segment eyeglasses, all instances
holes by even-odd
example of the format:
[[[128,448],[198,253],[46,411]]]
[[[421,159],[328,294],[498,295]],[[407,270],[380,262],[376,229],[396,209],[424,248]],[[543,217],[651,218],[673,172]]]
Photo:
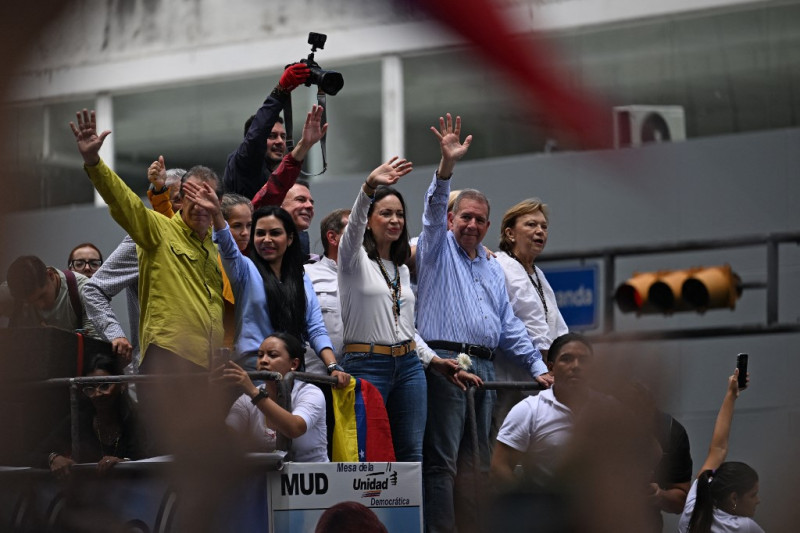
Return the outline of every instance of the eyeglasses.
[[[88,264],[91,270],[95,270],[99,269],[103,262],[103,261],[99,259],[93,260],[87,260],[77,259],[69,262],[69,268],[75,268],[81,270]]]
[[[97,385],[85,385],[82,389],[83,394],[90,398],[94,396],[98,393],[105,393],[109,392],[115,383],[101,383]]]

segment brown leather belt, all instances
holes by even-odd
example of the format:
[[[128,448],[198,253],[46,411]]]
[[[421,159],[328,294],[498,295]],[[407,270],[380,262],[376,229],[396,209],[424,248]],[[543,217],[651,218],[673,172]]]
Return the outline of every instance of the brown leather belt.
[[[346,344],[343,349],[343,353],[357,352],[372,353],[387,355],[394,357],[403,356],[416,349],[416,343],[413,341],[407,341],[403,343],[393,345],[389,345],[358,343]]]

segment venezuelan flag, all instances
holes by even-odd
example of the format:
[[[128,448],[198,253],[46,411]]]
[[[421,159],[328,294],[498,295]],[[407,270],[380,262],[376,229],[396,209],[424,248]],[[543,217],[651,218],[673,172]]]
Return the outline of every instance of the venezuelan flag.
[[[333,432],[332,462],[378,462],[395,461],[395,457],[388,418],[382,397],[379,391],[367,381],[354,377],[346,389],[332,389],[335,424]]]

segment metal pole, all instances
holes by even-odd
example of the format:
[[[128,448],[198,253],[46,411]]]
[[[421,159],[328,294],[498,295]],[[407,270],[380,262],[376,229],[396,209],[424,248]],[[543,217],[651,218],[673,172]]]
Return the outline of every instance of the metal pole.
[[[615,326],[614,303],[615,263],[615,256],[612,254],[607,254],[603,256],[604,271],[603,298],[603,311],[604,315],[603,326],[603,333],[609,333],[614,331]]]
[[[278,383],[278,397],[276,400],[279,406],[290,412],[292,408],[291,401],[291,390],[292,392],[295,377],[294,372],[288,372]],[[291,450],[291,446],[292,440],[280,432],[277,432],[276,443],[276,450],[287,451],[287,460],[292,460],[294,454]]]
[[[468,387],[466,393],[469,428],[472,445],[473,465],[473,481],[472,479],[474,501],[476,505],[476,514],[478,518],[478,524],[480,524],[480,495],[478,490],[480,475],[480,458],[476,414],[475,401],[476,387]]]
[[[79,463],[81,458],[79,420],[80,413],[79,415],[78,385],[73,377],[70,381],[70,419],[71,441],[71,457],[74,462]]]

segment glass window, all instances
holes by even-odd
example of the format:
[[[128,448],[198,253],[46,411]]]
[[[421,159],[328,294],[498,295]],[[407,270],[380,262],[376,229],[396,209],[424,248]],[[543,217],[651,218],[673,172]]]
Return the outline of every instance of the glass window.
[[[3,201],[10,210],[36,209],[64,205],[88,203],[93,202],[93,189],[82,168],[82,161],[76,149],[74,137],[67,123],[75,120],[75,111],[92,105],[91,100],[78,100],[48,105],[10,107],[6,109],[6,117],[15,133],[10,149],[3,151],[3,165],[15,179],[9,181],[3,195]]]
[[[327,141],[327,154],[329,169],[325,176],[368,172],[380,164],[382,155],[382,135],[381,64],[377,60],[365,63],[344,65],[331,65],[321,62],[323,68],[341,72],[345,81],[343,89],[336,96],[327,96],[327,117],[330,125]],[[305,114],[295,103],[296,136],[300,134],[300,130]],[[321,170],[321,157],[317,146],[312,151],[314,164],[311,171],[315,173]]]
[[[447,51],[404,58],[405,106],[406,125],[405,130],[407,155],[417,166],[438,163],[440,153],[435,137],[429,130],[430,126],[438,126],[438,118],[448,112],[463,117],[463,138],[468,134],[473,134],[475,139],[470,149],[470,159],[500,156],[542,150],[547,139],[547,132],[538,116],[519,112],[522,102],[515,90],[507,85],[499,73],[489,69],[470,52],[463,50]]]

